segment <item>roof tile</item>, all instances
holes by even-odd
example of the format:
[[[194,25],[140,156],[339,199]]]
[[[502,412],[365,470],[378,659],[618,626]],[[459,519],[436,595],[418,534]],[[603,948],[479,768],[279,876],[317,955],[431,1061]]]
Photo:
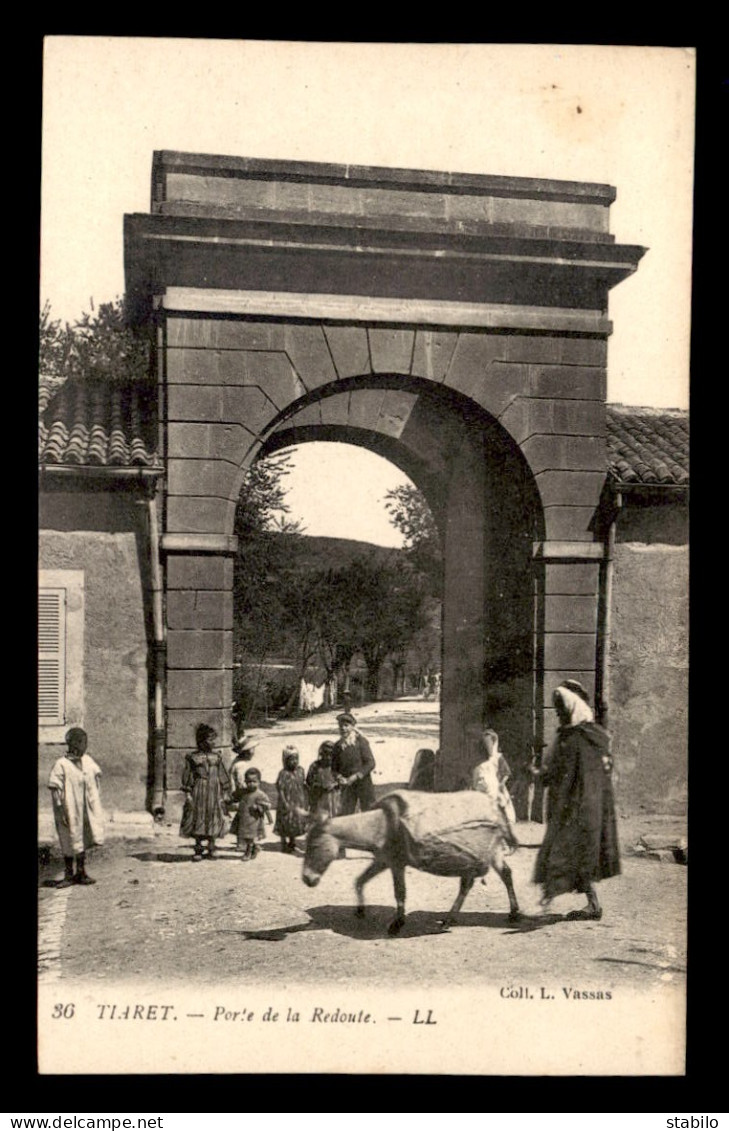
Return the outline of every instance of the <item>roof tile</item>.
[[[70,378],[64,381],[41,375],[39,389],[39,462],[46,465],[120,467],[159,467],[156,451],[156,413],[155,392],[136,383]]]
[[[39,461],[51,465],[126,467],[159,467],[156,449],[157,426],[155,392],[137,383],[71,379],[64,381],[41,375],[39,391]],[[689,415],[685,410],[614,405],[606,405],[608,475],[621,485],[687,486],[689,479]]]
[[[614,404],[606,406],[608,462],[608,472],[613,480],[623,485],[687,486],[689,481],[689,414],[685,410],[630,406]]]

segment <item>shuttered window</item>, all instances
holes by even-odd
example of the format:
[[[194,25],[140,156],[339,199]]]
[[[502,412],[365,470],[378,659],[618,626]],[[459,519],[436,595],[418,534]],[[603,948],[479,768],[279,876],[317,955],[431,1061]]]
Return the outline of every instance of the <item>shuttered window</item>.
[[[38,683],[39,722],[40,726],[61,725],[66,722],[66,590],[62,588],[44,588],[39,591],[39,660]]]

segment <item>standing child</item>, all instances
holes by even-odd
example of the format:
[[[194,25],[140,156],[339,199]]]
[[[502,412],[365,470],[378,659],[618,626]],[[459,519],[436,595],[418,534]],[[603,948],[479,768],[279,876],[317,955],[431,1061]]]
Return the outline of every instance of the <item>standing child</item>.
[[[246,789],[245,780],[247,770],[255,768],[251,764],[258,741],[246,736],[239,742],[234,742],[233,748],[235,753],[235,757],[229,768],[231,795],[231,801],[228,807],[228,812],[234,812],[233,820],[229,832],[236,837],[238,850],[242,848],[242,842],[239,836],[239,821],[238,817],[239,803]]]
[[[252,860],[258,855],[259,847],[256,842],[265,838],[265,821],[272,825],[269,799],[261,788],[261,774],[257,768],[251,767],[244,774],[244,787],[239,798],[236,825],[238,847],[243,851],[242,860]]]
[[[88,740],[84,729],[73,727],[66,733],[67,752],[52,767],[48,784],[51,793],[55,822],[65,866],[65,877],[56,883],[57,887],[64,888],[73,884],[90,885],[96,882],[85,871],[85,855],[88,848],[104,843],[104,819],[99,790],[100,766],[86,753]],[[74,875],[74,859],[76,863],[76,871]]]
[[[496,802],[502,814],[508,830],[511,846],[515,848],[519,843],[515,828],[516,817],[513,803],[506,784],[511,774],[510,766],[499,749],[498,733],[491,729],[484,729],[481,736],[481,743],[485,758],[473,769],[472,788],[488,795]]]
[[[340,793],[338,783],[332,768],[332,759],[334,746],[332,742],[325,741],[320,746],[318,752],[318,758],[309,768],[306,779],[311,812],[317,814],[323,814],[328,817],[338,816],[340,809],[339,797]]]
[[[215,840],[224,834],[226,824],[225,803],[229,796],[230,780],[219,751],[212,749],[217,732],[206,724],[200,724],[196,730],[197,751],[187,755],[182,778],[182,789],[185,795],[180,831],[182,837],[195,837],[193,861],[203,860],[203,841],[207,841],[207,853],[209,860],[216,857]]]
[[[247,737],[234,746],[235,756],[229,770],[231,785],[232,800],[236,803],[239,794],[245,789],[245,778],[247,770],[254,768],[251,764],[255,749],[260,741],[251,737]]]
[[[306,831],[307,823],[308,798],[304,772],[299,763],[299,752],[295,746],[289,745],[284,748],[282,755],[283,768],[279,773],[276,783],[278,794],[278,802],[274,832],[280,836],[282,853],[294,853],[296,848],[295,839]]]

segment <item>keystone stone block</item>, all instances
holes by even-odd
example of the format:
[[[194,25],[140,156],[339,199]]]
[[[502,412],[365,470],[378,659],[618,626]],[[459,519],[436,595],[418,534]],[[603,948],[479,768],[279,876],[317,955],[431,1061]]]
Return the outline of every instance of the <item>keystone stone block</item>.
[[[409,374],[410,370],[414,343],[414,331],[409,330],[387,329],[378,330],[370,328],[368,334],[373,371],[384,374],[390,373]]]
[[[323,328],[335,367],[337,375],[340,379],[371,373],[371,368],[367,330],[361,327],[327,325]]]
[[[352,426],[376,431],[381,407],[384,400],[385,390],[376,390],[359,389],[351,391],[350,400],[349,420]]]

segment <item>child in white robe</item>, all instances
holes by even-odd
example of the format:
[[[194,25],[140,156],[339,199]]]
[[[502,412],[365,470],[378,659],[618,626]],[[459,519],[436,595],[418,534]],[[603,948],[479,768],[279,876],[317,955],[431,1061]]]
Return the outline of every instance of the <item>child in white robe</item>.
[[[517,847],[518,841],[515,827],[516,817],[513,803],[506,785],[511,773],[508,763],[499,749],[498,733],[490,729],[486,729],[482,732],[481,741],[485,759],[474,768],[472,778],[472,788],[488,795],[496,802],[502,814],[509,833],[509,838],[512,848]]]
[[[65,876],[55,885],[62,888],[75,884],[88,885],[96,882],[85,871],[85,857],[87,849],[104,843],[104,817],[99,790],[100,766],[86,753],[88,740],[84,729],[73,727],[66,733],[67,753],[56,761],[50,773],[48,784],[51,793],[55,822],[65,866]]]

